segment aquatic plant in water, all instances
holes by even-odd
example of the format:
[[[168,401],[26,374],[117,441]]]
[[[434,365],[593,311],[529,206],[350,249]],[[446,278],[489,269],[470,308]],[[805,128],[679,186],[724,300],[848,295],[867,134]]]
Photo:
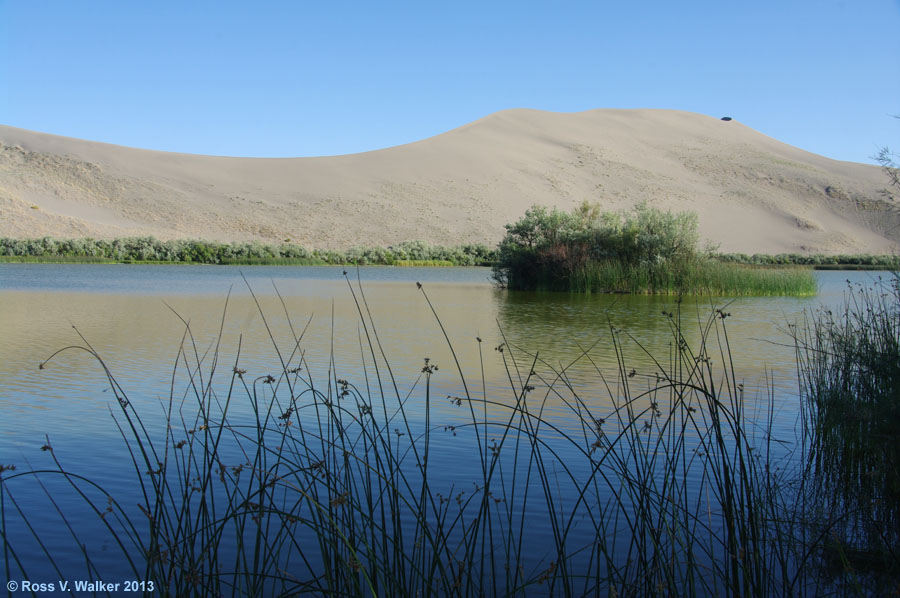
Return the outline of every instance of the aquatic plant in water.
[[[823,525],[829,538],[828,553],[832,572],[837,575],[852,573],[851,588],[880,582],[896,589],[900,573],[900,410],[900,278],[896,273],[887,279],[878,278],[872,286],[849,284],[843,307],[835,311],[823,309],[794,332],[811,449],[810,464],[820,488],[830,525]]]
[[[77,473],[77,455],[57,454],[48,438],[42,448],[50,465],[38,468],[5,466],[0,473],[0,526],[7,579],[25,579],[49,563],[61,577],[86,569],[99,578],[110,574],[110,548],[115,555],[115,573],[153,582],[158,595],[532,596],[815,595],[832,583],[820,576],[829,537],[808,519],[816,504],[804,466],[804,447],[771,436],[775,397],[768,395],[768,413],[747,413],[744,384],[730,350],[725,309],[715,310],[701,326],[700,342],[687,342],[679,302],[666,312],[673,348],[666,356],[648,355],[654,367],[639,369],[628,364],[625,347],[641,346],[613,323],[601,342],[614,345],[617,369],[608,372],[592,362],[591,347],[583,347],[569,364],[554,365],[505,341],[486,353],[503,362],[509,383],[505,391],[489,391],[483,375],[466,375],[423,285],[422,298],[435,313],[436,335],[449,345],[454,364],[438,364],[425,357],[413,388],[403,391],[384,351],[362,287],[347,283],[358,310],[365,367],[351,376],[339,375],[338,355],[331,355],[327,379],[315,379],[303,349],[304,334],[283,311],[294,343],[285,350],[274,341],[272,316],[258,309],[272,342],[274,368],[255,372],[242,365],[240,349],[226,363],[217,340],[208,352],[199,351],[188,322],[174,369],[188,382],[182,390],[171,385],[162,419],[139,411],[90,344],[62,349],[40,365],[48,370],[70,350],[88,351],[106,374],[114,397],[115,418],[135,474],[127,489],[102,487]],[[44,489],[70,544],[46,543],[45,517],[16,497],[35,484]],[[575,362],[589,363],[607,390],[606,402],[582,395],[568,373]],[[57,499],[64,493],[76,498],[85,517],[72,518]],[[462,479],[448,479],[441,471],[458,462],[472,463]],[[481,337],[469,348],[486,360]],[[561,404],[568,424],[556,415]]]

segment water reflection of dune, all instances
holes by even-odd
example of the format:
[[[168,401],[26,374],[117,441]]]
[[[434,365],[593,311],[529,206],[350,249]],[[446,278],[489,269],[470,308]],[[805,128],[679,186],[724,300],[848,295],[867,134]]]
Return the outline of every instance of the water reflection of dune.
[[[199,356],[215,348],[227,293],[202,294],[207,285],[174,284],[170,290],[161,280],[154,295],[138,293],[3,291],[0,325],[5,341],[0,347],[0,370],[3,407],[27,417],[18,423],[35,434],[53,428],[78,430],[107,428],[107,384],[101,370],[84,354],[66,354],[44,372],[35,367],[55,350],[81,341],[71,326],[76,324],[126,390],[153,403],[168,393],[171,375],[185,327],[173,310],[190,323]],[[337,376],[377,393],[376,361],[382,375],[382,385],[394,393],[385,363],[389,363],[400,397],[410,396],[413,407],[421,388],[415,386],[426,356],[441,369],[432,379],[448,418],[453,411],[446,395],[460,395],[462,387],[454,358],[427,301],[412,280],[365,282],[363,319],[346,281],[336,278],[291,278],[287,269],[276,282],[284,300],[283,307],[269,280],[261,280],[254,270],[252,283],[274,340],[270,339],[256,304],[246,291],[238,289],[228,302],[221,341],[219,371],[225,381],[236,361],[253,375],[278,374],[280,356],[296,365],[302,355],[318,386]],[[675,298],[640,296],[583,296],[564,294],[506,293],[483,283],[444,284],[435,279],[424,286],[446,331],[473,396],[482,396],[482,366],[489,397],[512,402],[528,374],[534,354],[540,358],[536,371],[548,382],[561,367],[584,400],[607,404],[609,395],[595,369],[614,374],[617,361],[610,326],[617,328],[627,367],[636,371],[632,382],[648,387],[655,383],[656,366],[647,352],[666,366],[673,338],[665,311],[675,311]],[[822,273],[823,288],[818,299],[743,298],[724,308],[733,315],[723,322],[735,361],[736,376],[746,385],[748,398],[764,397],[768,375],[779,393],[789,397],[796,391],[790,338],[780,329],[805,308],[840,300],[843,279],[866,274]],[[704,299],[687,299],[680,305],[687,343],[699,345],[700,332],[716,305]],[[203,275],[222,278],[219,285],[226,290],[235,272],[215,269]],[[550,392],[546,405],[562,416],[568,409],[560,398]],[[108,271],[121,278],[125,269],[90,269],[98,277],[96,288],[104,288],[103,273]],[[532,399],[546,393],[546,383],[533,381]],[[296,352],[288,316],[296,334],[306,330]],[[179,269],[177,277],[187,277],[193,269]],[[506,341],[509,345],[503,354],[495,349]],[[588,347],[588,355],[568,367]],[[53,410],[53,417],[34,415]],[[356,301],[364,299],[357,287]]]

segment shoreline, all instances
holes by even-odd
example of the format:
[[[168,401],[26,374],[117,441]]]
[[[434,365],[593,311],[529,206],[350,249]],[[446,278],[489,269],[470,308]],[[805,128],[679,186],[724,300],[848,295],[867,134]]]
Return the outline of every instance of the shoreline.
[[[48,255],[32,256],[0,255],[0,264],[97,265],[223,266],[277,266],[326,267],[349,266],[376,267],[426,267],[430,268],[459,267],[492,267],[493,262],[485,262],[473,264],[461,264],[443,260],[399,260],[389,263],[378,262],[334,261],[276,258],[256,260],[238,260],[218,262],[175,260],[142,260],[103,258],[92,256],[62,256]],[[834,263],[824,263],[778,262],[779,254],[757,254],[762,258],[771,258],[772,262],[736,262],[717,256],[712,256],[725,263],[757,269],[810,269],[816,271],[895,271],[899,265],[893,256],[870,256],[875,258],[875,263],[864,263],[841,261]]]
[[[430,263],[436,260],[406,260],[401,263],[369,263],[361,264],[354,262],[318,262],[302,263],[289,260],[255,261],[240,261],[216,263],[208,262],[184,261],[139,260],[87,259],[88,256],[78,256],[72,260],[60,259],[60,256],[0,256],[0,264],[42,264],[65,265],[127,265],[194,266],[280,266],[325,267],[350,266],[373,267],[422,267],[435,268],[452,267],[456,268],[471,267],[490,268],[491,264],[464,265],[451,263]],[[775,263],[767,264],[737,264],[762,269],[780,269],[791,268],[810,269],[816,271],[893,271],[889,264],[869,264],[847,263],[825,264]]]

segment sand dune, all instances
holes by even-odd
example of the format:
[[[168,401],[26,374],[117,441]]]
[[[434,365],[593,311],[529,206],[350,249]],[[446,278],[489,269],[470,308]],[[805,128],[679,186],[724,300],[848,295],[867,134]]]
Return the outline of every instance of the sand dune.
[[[365,153],[331,157],[262,159],[201,156],[134,149],[0,126],[0,236],[108,237],[150,235],[163,239],[186,238],[281,241],[288,239],[311,248],[344,248],[357,245],[386,245],[417,238],[438,244],[495,243],[503,236],[503,225],[518,219],[533,203],[569,209],[587,198],[615,210],[643,201],[662,208],[697,211],[704,236],[729,252],[893,252],[900,238],[900,198],[884,193],[888,181],[876,166],[831,160],[779,142],[732,120],[667,110],[596,110],[570,114],[511,109],[416,143]]]

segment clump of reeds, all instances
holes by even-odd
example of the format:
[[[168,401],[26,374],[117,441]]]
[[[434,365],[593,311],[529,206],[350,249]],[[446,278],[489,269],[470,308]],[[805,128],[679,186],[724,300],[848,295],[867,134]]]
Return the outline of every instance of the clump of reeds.
[[[54,483],[79,495],[93,518],[74,523],[59,509],[82,567],[103,576],[98,549],[105,542],[120,551],[129,574],[154,582],[159,595],[500,596],[801,596],[816,592],[820,536],[808,532],[806,495],[795,483],[803,476],[789,466],[794,450],[770,434],[775,398],[768,396],[768,413],[748,412],[745,384],[733,363],[723,309],[702,323],[699,343],[685,339],[679,304],[667,312],[673,349],[644,372],[630,368],[625,353],[641,347],[614,325],[603,340],[616,348],[617,363],[612,372],[594,364],[588,347],[572,359],[591,364],[607,397],[586,396],[568,377],[569,366],[555,365],[503,341],[490,354],[505,363],[509,384],[505,393],[489,394],[483,378],[469,379],[456,364],[437,364],[425,357],[413,388],[402,391],[384,352],[361,288],[349,287],[358,304],[365,366],[353,375],[342,375],[333,355],[327,379],[314,379],[302,349],[304,340],[285,313],[294,341],[286,350],[273,341],[274,365],[269,371],[247,371],[238,352],[226,367],[217,342],[208,354],[199,351],[188,326],[175,368],[187,382],[184,389],[171,388],[160,425],[136,408],[89,345],[81,347],[94,355],[109,377],[117,422],[134,471],[133,486],[141,498],[137,505],[122,503],[115,490],[98,488],[72,471],[47,443],[50,467],[1,473],[0,514],[7,574],[27,577],[36,565],[20,547],[24,537],[42,538],[26,505],[14,500],[20,483]],[[60,544],[44,547],[37,566],[63,569]],[[440,468],[459,462],[471,463],[463,479],[447,479]],[[455,378],[453,394],[435,392],[435,377]],[[480,337],[471,346],[484,359]],[[439,319],[435,330],[450,343]],[[267,330],[275,323],[260,310]]]
[[[888,279],[878,279],[873,286],[850,285],[843,307],[835,311],[822,309],[794,331],[798,356],[798,365],[811,445],[811,463],[819,480],[828,509],[839,519],[840,524],[829,530],[831,539],[830,552],[836,569],[866,576],[900,576],[900,417],[900,278],[895,274]]]
[[[447,260],[396,260],[393,264],[394,266],[409,267],[450,267],[454,266],[454,262]]]
[[[569,290],[588,293],[610,293],[725,296],[814,296],[817,291],[817,283],[811,270],[799,268],[759,268],[727,264],[711,259],[696,259],[680,263],[669,263],[656,266],[643,264],[630,264],[612,260],[590,261],[573,271],[566,280],[550,279],[538,284],[538,290]],[[563,283],[569,288],[559,288]]]

